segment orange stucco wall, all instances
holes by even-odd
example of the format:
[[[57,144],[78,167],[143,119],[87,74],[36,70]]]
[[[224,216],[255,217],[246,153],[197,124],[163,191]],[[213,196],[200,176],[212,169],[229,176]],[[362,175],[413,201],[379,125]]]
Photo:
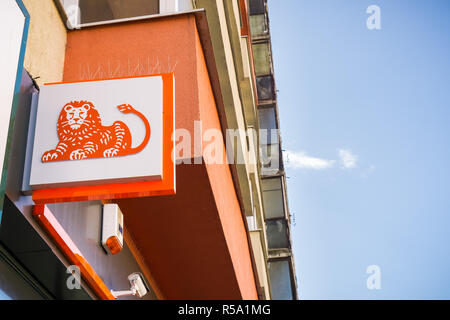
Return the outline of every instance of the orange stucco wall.
[[[253,276],[251,260],[249,252],[249,246],[245,228],[242,219],[241,211],[234,187],[230,170],[227,164],[208,163],[207,161],[206,166],[207,172],[211,182],[211,187],[213,192],[226,239],[229,249],[242,295],[246,299],[258,299],[257,294],[255,280]],[[220,129],[220,124],[207,69],[200,41],[197,33],[195,33],[196,43],[197,65],[198,93],[199,97],[200,117],[202,120],[203,129],[208,129],[213,128]],[[222,139],[222,154],[226,159],[226,150]]]
[[[64,73],[64,81],[75,81],[119,77],[128,77],[147,74],[175,72],[175,127],[189,130],[194,138],[194,120],[202,120],[203,130],[210,128],[220,129],[220,124],[202,49],[193,15],[178,16],[102,26],[73,31],[68,34]],[[205,192],[205,201],[209,201],[212,193],[214,205],[209,213],[218,215],[222,236],[214,240],[224,239],[226,245],[208,249],[219,251],[212,253],[231,260],[232,273],[235,278],[230,284],[237,283],[240,294],[228,298],[258,299],[248,240],[229,166],[225,164],[206,164],[207,183],[200,184],[201,181],[193,181],[191,186],[198,188],[199,193]],[[190,284],[184,291],[190,293],[189,297],[183,297],[183,290],[176,290],[176,283],[161,285],[163,291],[165,287],[171,293],[165,293],[168,298],[209,298],[200,291],[205,285],[200,283],[202,279],[190,279],[184,285]],[[176,255],[177,246],[173,244],[166,248],[164,243],[158,244],[151,243],[153,247],[142,253],[146,261],[158,261],[158,268],[163,268],[159,257],[149,256],[154,252],[163,253],[168,250],[171,255]],[[136,228],[135,237],[137,246],[147,239],[143,229]],[[204,228],[215,227],[207,225],[205,221],[192,219],[185,223],[202,224]],[[123,201],[124,207],[134,211],[133,199]],[[177,202],[188,201],[176,195],[170,197],[170,201]],[[190,235],[198,241],[202,240],[202,234]],[[195,281],[199,282],[198,292],[192,291]],[[152,216],[151,223],[158,223],[157,217]],[[192,264],[190,268],[195,269],[195,261],[184,262]],[[186,210],[180,214],[189,215],[189,205]],[[152,199],[147,200],[146,204],[152,207]],[[214,270],[219,278],[222,270]],[[210,246],[206,237],[203,245]],[[170,281],[170,277],[165,277],[164,281]],[[223,267],[228,269],[228,264],[224,263]],[[181,203],[173,208],[182,207]],[[222,274],[231,274],[228,270]],[[184,241],[179,234],[179,241]],[[139,208],[142,212],[147,208]],[[198,263],[206,263],[199,259]]]

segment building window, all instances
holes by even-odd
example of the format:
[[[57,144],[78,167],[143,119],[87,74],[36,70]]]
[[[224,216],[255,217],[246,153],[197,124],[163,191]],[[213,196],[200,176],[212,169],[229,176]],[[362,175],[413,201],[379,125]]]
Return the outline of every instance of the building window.
[[[263,14],[265,13],[265,0],[249,0],[250,8],[250,15],[254,15]]]
[[[256,76],[269,75],[271,74],[271,60],[272,62],[270,51],[270,46],[268,42],[262,42],[264,43],[253,44],[253,51],[255,70]]]
[[[261,169],[263,175],[273,175],[278,173],[280,169],[280,152],[279,135],[276,114],[274,105],[269,107],[259,108],[258,113],[259,119],[260,135],[259,137],[261,161],[262,165]]]
[[[278,174],[280,170],[280,148],[279,144],[269,144],[267,145],[262,145],[260,149],[261,163],[261,174],[264,176],[270,176]]]
[[[275,178],[262,179],[263,202],[264,206],[264,215],[265,219],[285,218],[284,203],[282,184],[281,177],[273,177]]]
[[[259,124],[260,129],[266,131],[262,131],[263,135],[260,139],[261,144],[278,144],[278,128],[275,107],[271,106],[258,109]],[[277,134],[270,134],[275,133]]]
[[[166,14],[191,10],[193,9],[193,4],[192,0],[54,0],[62,14],[64,20],[67,20],[67,28],[76,28],[80,25],[91,23],[143,16],[161,14]]]
[[[150,15],[159,13],[159,0],[98,0],[94,1],[90,0],[79,0],[80,15],[82,24],[103,21],[119,19],[140,16]]]
[[[273,77],[269,75],[270,76],[262,76],[256,77],[257,88],[258,98],[261,101],[267,100],[271,101],[275,100],[274,97],[274,90]]]
[[[269,29],[268,31],[268,27],[267,20],[265,14],[260,14],[262,15],[251,15],[249,21],[250,19],[250,27],[252,38],[253,39],[254,39],[268,35]]]
[[[281,260],[275,260],[269,261],[268,265],[270,281],[272,292],[272,299],[277,300],[294,300],[293,287],[293,276],[292,269],[290,265],[290,259],[283,259]]]
[[[278,219],[266,220],[266,230],[268,241],[268,245],[269,249],[284,249],[289,248],[289,240],[286,220],[283,217],[282,219]]]

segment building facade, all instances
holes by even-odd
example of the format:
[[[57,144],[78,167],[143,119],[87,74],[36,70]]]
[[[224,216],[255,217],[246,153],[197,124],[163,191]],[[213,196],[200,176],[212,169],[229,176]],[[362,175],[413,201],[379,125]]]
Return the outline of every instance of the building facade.
[[[291,229],[280,136],[267,4],[265,0],[21,0],[10,0],[19,4],[26,18],[27,37],[23,39],[23,66],[19,63],[20,88],[15,95],[3,170],[4,200],[0,224],[0,286],[1,298],[28,299],[117,299],[110,291],[129,289],[128,275],[140,272],[149,290],[143,299],[298,299],[290,233]],[[43,189],[26,189],[28,153],[33,144],[35,116],[42,88],[49,83],[69,84],[144,77],[150,75],[171,75],[174,80],[172,96],[174,101],[173,134],[174,192],[131,192],[138,186],[118,183],[116,187],[129,193],[120,196],[108,189],[106,198],[102,188],[93,190],[83,186]],[[108,254],[101,243],[105,204],[117,204],[123,214],[123,249],[117,254]],[[130,295],[124,299],[137,299]],[[77,286],[78,273],[81,284]]]

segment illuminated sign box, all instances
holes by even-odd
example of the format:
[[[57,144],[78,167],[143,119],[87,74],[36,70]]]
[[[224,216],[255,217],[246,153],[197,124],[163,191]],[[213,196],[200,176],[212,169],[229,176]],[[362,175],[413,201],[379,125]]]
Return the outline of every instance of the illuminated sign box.
[[[158,194],[173,194],[175,190],[174,164],[171,158],[173,143],[171,138],[174,128],[174,81],[172,73],[157,75],[126,78],[64,83],[47,84],[40,89],[32,147],[31,166],[29,183],[35,202],[71,201],[146,196]]]

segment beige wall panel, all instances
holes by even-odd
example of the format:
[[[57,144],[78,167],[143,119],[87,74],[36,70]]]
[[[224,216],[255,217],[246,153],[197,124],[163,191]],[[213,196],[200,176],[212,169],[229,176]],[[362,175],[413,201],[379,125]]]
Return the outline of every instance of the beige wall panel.
[[[67,33],[66,29],[61,19],[53,0],[22,0],[30,15],[30,26],[26,51],[24,67],[36,81],[39,86],[48,82],[58,82],[62,80],[63,72]]]

